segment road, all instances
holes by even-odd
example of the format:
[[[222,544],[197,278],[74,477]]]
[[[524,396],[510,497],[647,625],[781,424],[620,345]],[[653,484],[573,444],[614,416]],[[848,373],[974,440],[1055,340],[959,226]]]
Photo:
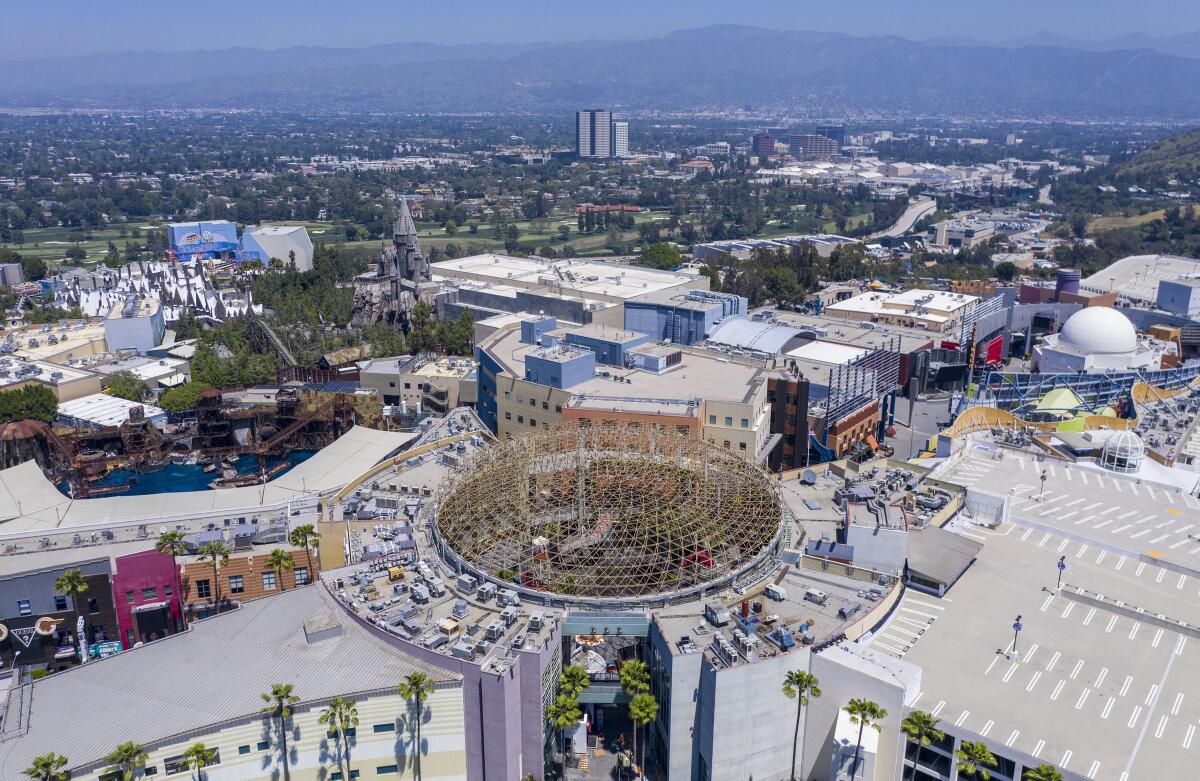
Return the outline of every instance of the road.
[[[869,238],[874,239],[883,238],[898,237],[909,231],[917,221],[936,210],[936,200],[931,198],[920,198],[913,202],[893,225],[885,230],[872,234]]]

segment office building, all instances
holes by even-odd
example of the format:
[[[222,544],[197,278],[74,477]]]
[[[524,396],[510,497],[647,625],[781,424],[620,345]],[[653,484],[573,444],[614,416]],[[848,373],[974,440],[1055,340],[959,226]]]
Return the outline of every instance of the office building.
[[[775,138],[768,132],[755,133],[752,139],[752,143],[751,150],[753,155],[763,159],[775,155]]]
[[[840,144],[835,140],[819,134],[791,134],[789,138],[789,150],[792,155],[799,158],[831,158],[838,154]]]
[[[611,156],[615,158],[624,158],[629,156],[629,123],[626,121],[616,121],[614,120],[611,125]]]
[[[612,119],[611,112],[605,109],[590,109],[576,112],[576,153],[579,158],[605,158],[612,155]]]
[[[839,147],[845,146],[846,126],[841,124],[825,124],[817,126],[816,134],[835,141]]]

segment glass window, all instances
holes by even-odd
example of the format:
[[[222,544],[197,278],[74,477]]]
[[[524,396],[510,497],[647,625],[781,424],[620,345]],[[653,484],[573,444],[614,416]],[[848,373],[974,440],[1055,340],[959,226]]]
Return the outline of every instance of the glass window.
[[[512,417],[512,416],[511,412],[507,411],[505,411],[504,416],[505,420],[507,420],[511,421]]]
[[[136,599],[135,592],[131,590],[125,592],[125,596],[128,604],[135,603]]]
[[[395,722],[387,722],[389,723],[373,724],[373,733],[379,734],[380,733],[390,733],[395,731]]]
[[[32,614],[31,604],[29,600],[18,600],[17,604],[18,610],[20,616],[28,616]]]
[[[536,427],[536,421],[535,419],[531,417],[530,420],[530,426],[532,427]]]
[[[376,775],[385,775],[396,774],[398,771],[398,766],[394,764],[377,766],[376,771]]]
[[[148,587],[141,590],[141,598],[144,600],[156,600],[158,597],[157,587]]]
[[[115,770],[100,774],[98,781],[122,781],[122,771],[118,770]]]
[[[505,391],[503,395],[503,396],[505,400],[509,400],[511,397],[511,392],[509,391]]]
[[[236,594],[244,593],[244,577],[240,575],[229,576],[229,588],[231,593]]]
[[[251,749],[249,745],[242,745],[238,747],[238,755],[245,755],[250,753]]]
[[[740,442],[739,445],[739,450],[744,451],[747,449],[746,443],[744,442]]]
[[[172,586],[169,584],[165,585],[163,590],[164,596],[168,597],[172,596],[173,590]]]
[[[715,414],[710,414],[708,417],[708,421],[710,425],[715,425],[716,423],[716,418]]]
[[[88,598],[88,610],[89,614],[95,614],[99,612],[99,607],[97,598]]]
[[[211,595],[211,585],[209,579],[201,579],[196,581],[197,595],[201,598],[209,598]]]
[[[301,585],[305,585],[309,582],[308,577],[307,567],[296,567],[293,572],[295,585],[299,586]]]
[[[549,405],[548,401],[543,401],[542,404],[542,408],[543,410],[547,410],[549,409]]]
[[[167,758],[164,762],[164,769],[166,776],[174,775],[188,771],[188,767],[183,754]]]
[[[523,424],[524,422],[524,418],[522,415],[518,415],[517,422]]]
[[[67,600],[65,596],[59,595],[54,596],[55,608],[56,611],[62,611],[67,610]]]
[[[277,585],[276,580],[276,573],[272,571],[262,573],[262,581],[263,589],[268,591],[275,589]]]
[[[149,777],[156,776],[158,771],[156,766],[148,765],[143,770],[143,777]]]
[[[740,420],[740,424],[741,428],[748,428],[749,422],[748,418],[743,418]]]
[[[727,426],[732,426],[733,424],[733,420],[731,416],[728,416],[724,417],[724,425]]]
[[[562,409],[561,405],[555,405],[555,412],[561,415]]]
[[[270,747],[270,741],[259,741],[256,746],[257,750],[262,751],[268,750]]]

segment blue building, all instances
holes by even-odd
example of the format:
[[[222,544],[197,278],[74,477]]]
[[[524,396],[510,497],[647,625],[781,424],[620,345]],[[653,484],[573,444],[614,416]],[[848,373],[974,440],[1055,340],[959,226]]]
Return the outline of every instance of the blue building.
[[[633,348],[650,342],[648,334],[606,327],[601,325],[594,324],[569,331],[565,334],[565,344],[589,350],[595,353],[597,363],[606,365],[619,366],[626,366],[626,353]]]
[[[1159,308],[1171,313],[1191,318],[1200,312],[1200,280],[1186,278],[1175,280],[1163,280],[1159,282],[1156,304]]]
[[[202,259],[213,259],[236,256],[240,248],[236,224],[228,220],[184,223],[172,223],[168,225],[168,238],[171,250],[180,261],[190,261]]]
[[[668,340],[676,344],[691,345],[704,340],[721,320],[736,315],[745,315],[748,310],[748,299],[731,294],[697,290],[693,290],[683,293],[670,293],[655,297],[650,296],[640,300],[633,300],[625,302],[624,323],[626,330],[647,334],[655,340]]]
[[[557,389],[566,389],[591,379],[595,376],[596,354],[589,350],[560,345],[539,348],[527,354],[524,359],[525,380]]]

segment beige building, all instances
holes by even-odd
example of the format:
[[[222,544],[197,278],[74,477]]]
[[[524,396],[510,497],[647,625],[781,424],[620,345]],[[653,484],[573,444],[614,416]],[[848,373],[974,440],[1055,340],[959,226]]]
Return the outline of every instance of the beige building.
[[[52,391],[60,403],[99,393],[101,389],[102,375],[85,369],[65,366],[37,360],[24,360],[14,357],[0,357],[0,391],[13,391],[28,385],[43,385]]]
[[[471,359],[466,358],[423,355],[373,359],[360,368],[360,387],[376,389],[385,405],[402,406],[410,410],[420,409],[436,414],[443,414],[456,407],[474,404],[476,363]]]
[[[980,301],[979,297],[964,293],[918,289],[913,289],[899,293],[868,292],[827,306],[822,313],[826,316],[858,321],[882,322],[891,325],[942,333],[958,331],[965,316]]]

